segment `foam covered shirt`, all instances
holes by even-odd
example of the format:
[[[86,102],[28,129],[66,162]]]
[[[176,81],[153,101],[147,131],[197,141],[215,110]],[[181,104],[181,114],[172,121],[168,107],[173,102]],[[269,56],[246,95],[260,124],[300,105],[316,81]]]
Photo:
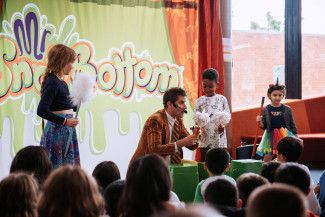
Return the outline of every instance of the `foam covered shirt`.
[[[214,94],[216,95],[210,97],[204,96],[199,97],[196,103],[195,112],[208,113],[210,117],[210,121],[203,127],[201,129],[201,133],[198,147],[203,148],[217,148],[215,147],[223,148],[227,148],[226,128],[220,135],[218,132],[218,127],[221,122],[227,122],[221,124],[226,124],[231,120],[231,116],[227,100],[224,96],[219,94]]]

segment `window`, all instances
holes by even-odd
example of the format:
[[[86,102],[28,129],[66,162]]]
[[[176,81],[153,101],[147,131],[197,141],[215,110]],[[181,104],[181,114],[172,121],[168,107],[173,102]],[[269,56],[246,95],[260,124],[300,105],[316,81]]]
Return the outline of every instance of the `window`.
[[[325,15],[324,11],[325,5],[325,0],[302,0],[302,24],[301,22],[302,30],[302,97],[303,99],[316,97],[325,95]]]
[[[285,60],[284,45],[284,13],[285,1],[281,0],[248,0],[244,1],[240,0],[232,0],[232,48],[233,58],[232,81],[232,106],[233,110],[256,106],[260,104],[262,96],[266,96],[267,89],[270,83],[274,83],[278,77],[281,84],[284,84],[284,64]]]

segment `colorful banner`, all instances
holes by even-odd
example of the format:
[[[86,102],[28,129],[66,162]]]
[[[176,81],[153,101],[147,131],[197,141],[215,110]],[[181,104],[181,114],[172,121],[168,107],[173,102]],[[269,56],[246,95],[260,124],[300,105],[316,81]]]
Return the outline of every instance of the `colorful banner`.
[[[80,113],[80,123],[77,128],[80,145],[81,166],[91,171],[98,162],[105,160],[112,160],[117,163],[123,174],[126,170],[130,158],[136,148],[143,124],[149,115],[162,107],[162,94],[170,87],[184,87],[189,95],[187,104],[189,112],[185,118],[185,126],[192,127],[192,105],[197,96],[198,81],[197,64],[198,60],[197,11],[197,1],[138,1],[124,0],[106,1],[84,0],[21,0],[17,1],[3,1],[0,40],[0,109],[0,177],[7,175],[12,157],[22,146],[39,144],[41,133],[41,119],[35,114],[40,97],[40,84],[47,60],[47,52],[54,44],[61,43],[71,47],[76,51],[78,58],[74,65],[74,72],[89,73],[97,76],[97,88],[96,96],[90,104],[82,107]]]

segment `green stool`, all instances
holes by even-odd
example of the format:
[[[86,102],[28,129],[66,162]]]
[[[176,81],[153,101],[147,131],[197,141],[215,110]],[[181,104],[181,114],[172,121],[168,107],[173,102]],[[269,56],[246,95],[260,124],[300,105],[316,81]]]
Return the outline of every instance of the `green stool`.
[[[200,181],[204,180],[209,177],[207,170],[204,168],[204,162],[198,162],[197,164],[198,168],[199,180]]]
[[[231,161],[230,170],[230,176],[236,180],[241,174],[249,172],[260,174],[262,167],[263,161],[257,160],[248,159],[244,159],[242,160],[233,160]]]
[[[194,164],[190,164],[186,163],[185,164],[177,165],[170,165],[170,172],[173,184],[173,188],[172,189],[178,196],[181,201],[188,202],[192,202],[195,194],[195,191],[199,181],[198,168],[198,166]]]

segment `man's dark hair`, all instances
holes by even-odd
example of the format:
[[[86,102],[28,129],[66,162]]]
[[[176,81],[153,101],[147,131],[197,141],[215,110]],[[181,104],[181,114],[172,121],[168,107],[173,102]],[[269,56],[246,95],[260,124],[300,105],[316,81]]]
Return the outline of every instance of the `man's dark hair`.
[[[275,173],[277,169],[281,164],[280,162],[276,161],[269,161],[271,162],[263,163],[263,164],[261,172],[261,176],[265,177],[271,184],[272,182],[273,184],[274,180]]]
[[[208,151],[205,158],[205,162],[207,167],[209,171],[215,175],[219,175],[223,173],[227,167],[230,161],[230,156],[228,152],[225,149],[221,148],[213,148]]]
[[[217,208],[220,206],[224,206],[235,207],[237,206],[238,194],[236,187],[229,181],[223,178],[221,178],[214,181],[209,184],[204,192],[204,200],[208,203]]]
[[[262,185],[267,184],[270,182],[265,178],[259,175],[252,173],[245,173],[241,175],[236,181],[239,194],[239,198],[241,199],[243,203],[243,207],[245,207],[247,204],[248,199],[253,190]]]
[[[163,98],[163,102],[164,108],[167,108],[167,102],[169,102],[169,101],[173,104],[178,100],[178,96],[184,96],[185,98],[186,94],[186,93],[182,88],[174,87],[169,89],[164,93]]]
[[[303,145],[301,141],[301,140],[298,139],[293,137],[286,137],[282,139],[281,139],[278,144],[277,147],[278,154],[281,154],[285,156],[287,162],[297,162],[299,159],[302,153],[303,149]]]
[[[202,79],[212,80],[216,82],[220,81],[219,80],[219,74],[217,70],[213,68],[207,68],[209,69],[205,69],[203,72]]]
[[[310,177],[309,175],[302,166],[296,163],[283,163],[277,170],[275,176],[274,182],[282,183],[297,187],[298,188],[307,195],[309,193],[310,183]]]

